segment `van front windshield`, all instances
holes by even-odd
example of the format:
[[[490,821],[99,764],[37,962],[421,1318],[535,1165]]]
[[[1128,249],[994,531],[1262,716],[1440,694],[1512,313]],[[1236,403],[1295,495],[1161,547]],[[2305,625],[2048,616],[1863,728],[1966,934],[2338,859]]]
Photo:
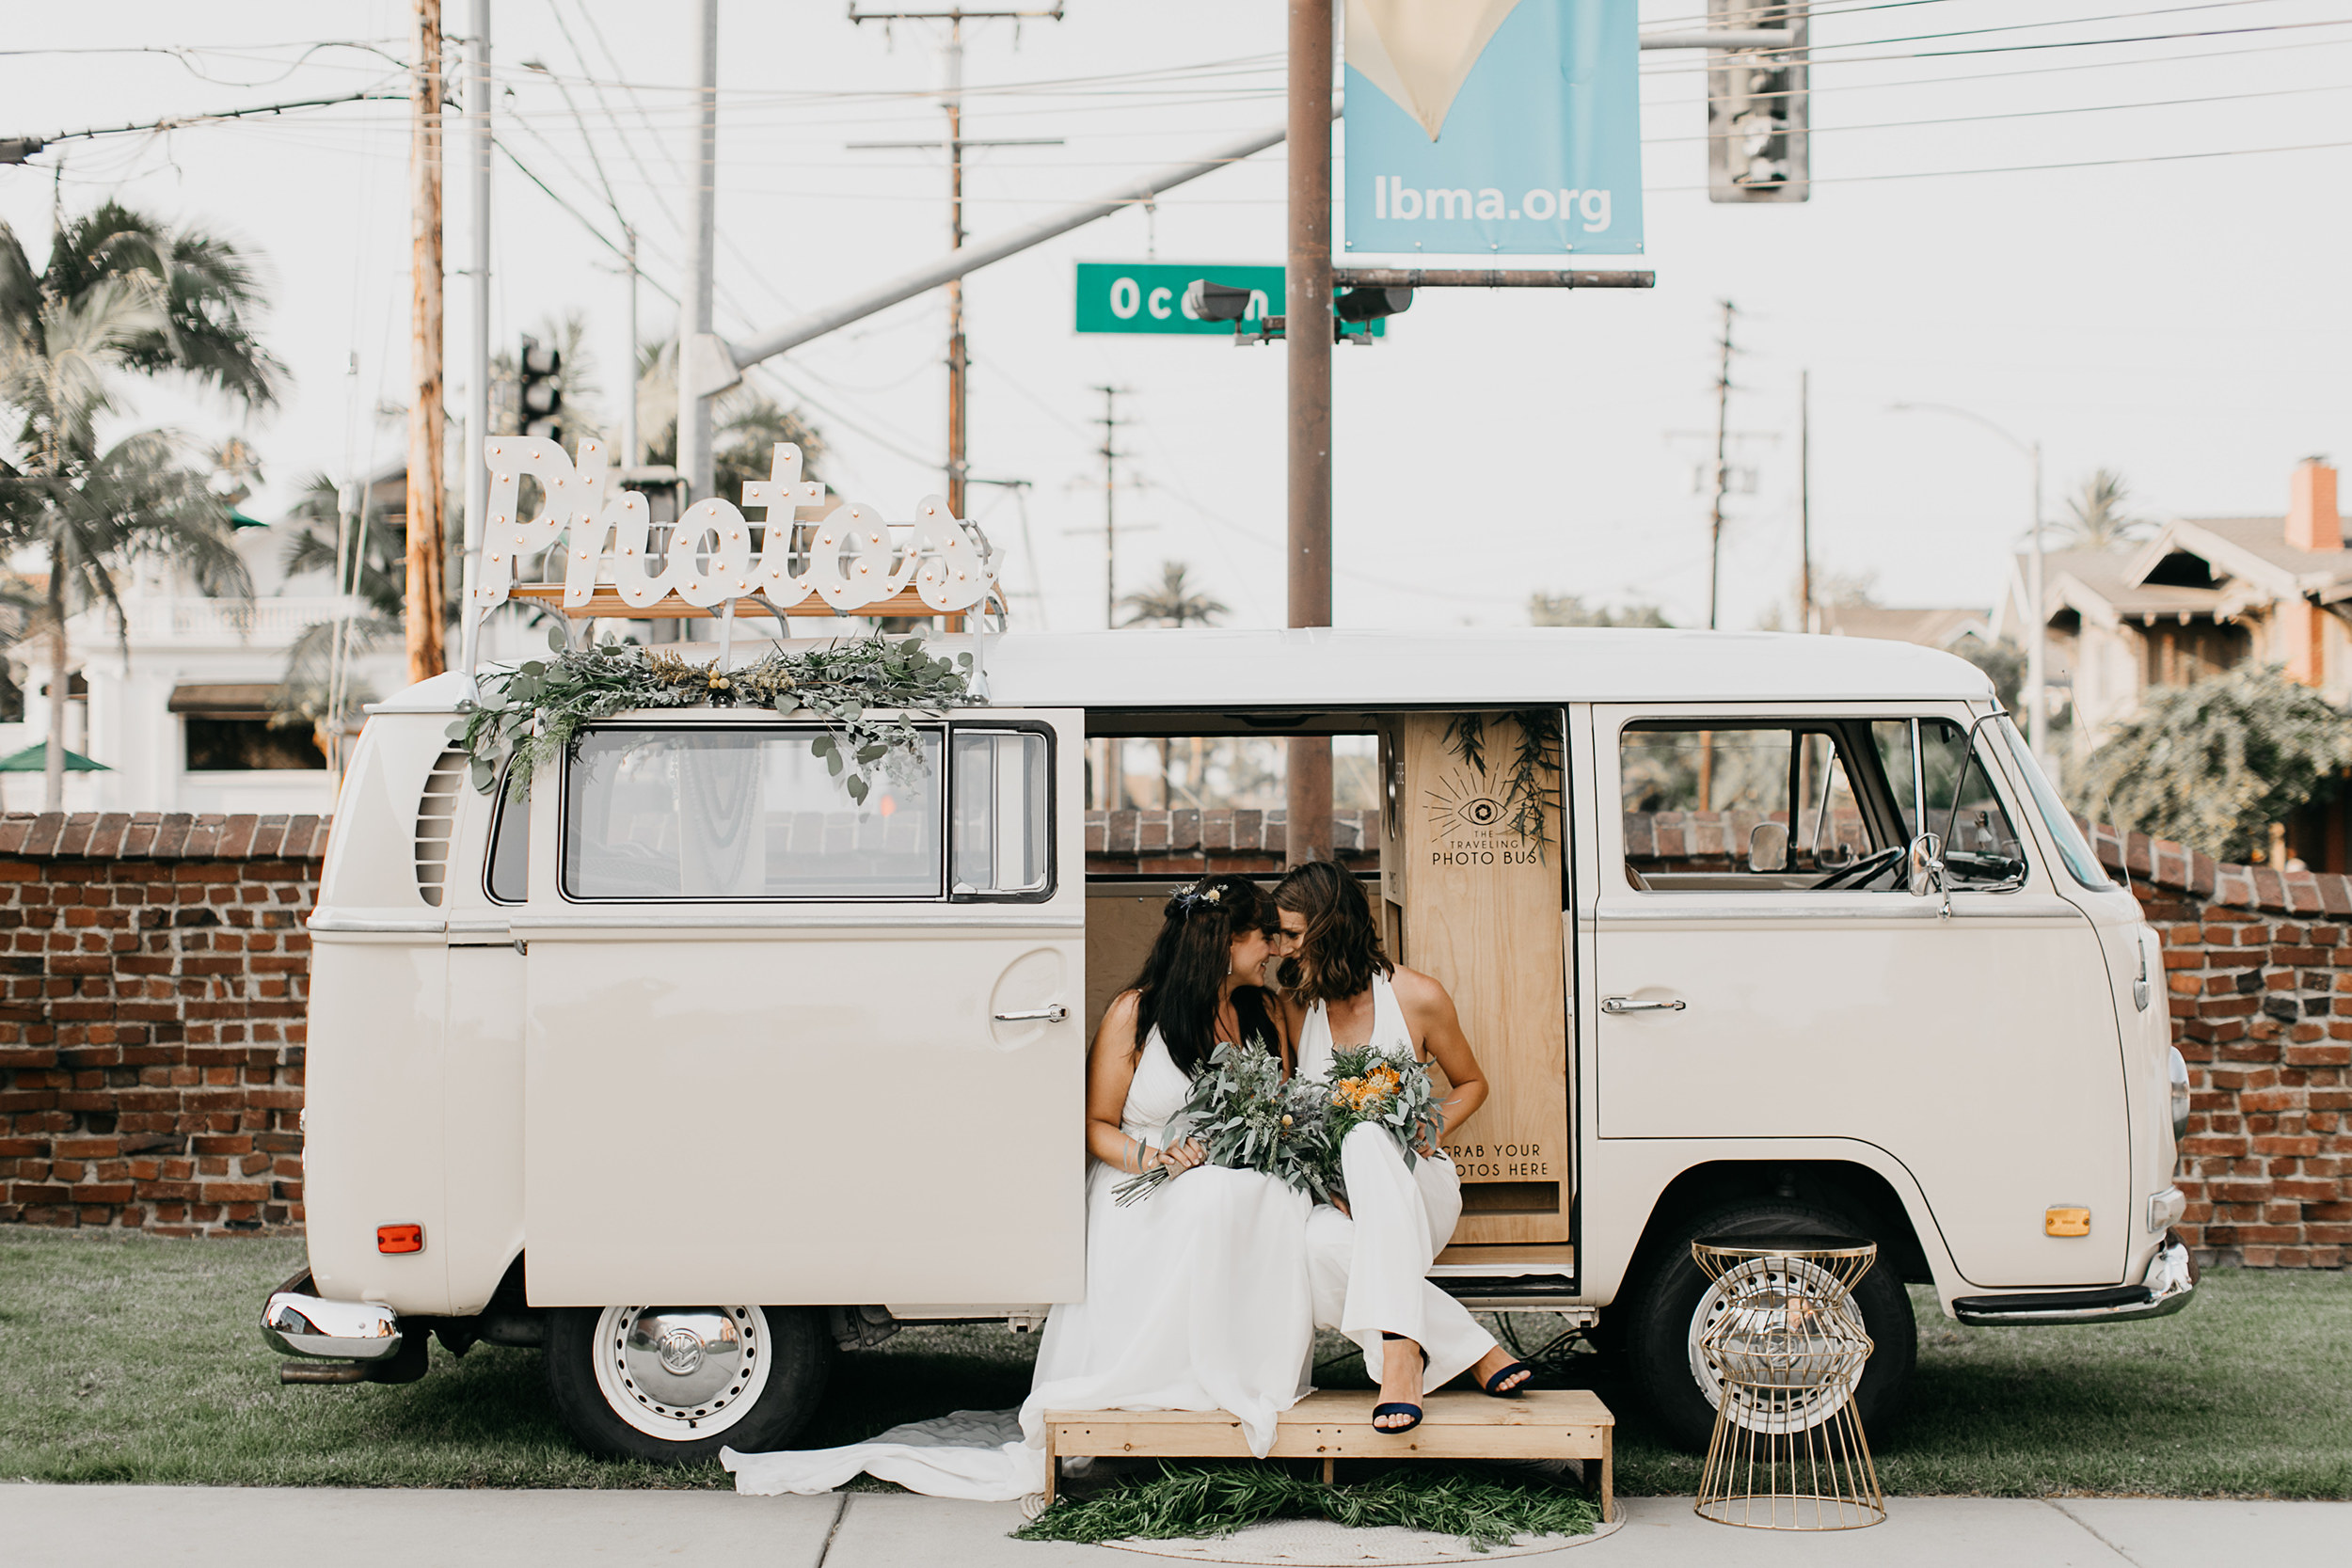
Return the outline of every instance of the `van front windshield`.
[[[2013,761],[2071,875],[2080,884],[2091,890],[2111,890],[2115,884],[2107,878],[2091,848],[2033,756],[2026,741],[2007,715],[1998,720],[1998,727],[2007,740]]]

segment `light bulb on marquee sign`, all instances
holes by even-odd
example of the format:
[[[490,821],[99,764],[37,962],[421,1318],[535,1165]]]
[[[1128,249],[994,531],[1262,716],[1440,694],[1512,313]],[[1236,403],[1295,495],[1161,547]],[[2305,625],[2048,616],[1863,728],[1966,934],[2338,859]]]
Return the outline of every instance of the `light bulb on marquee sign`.
[[[904,543],[894,543],[891,525],[865,503],[845,503],[820,524],[803,572],[790,570],[791,532],[798,512],[822,506],[826,486],[802,478],[803,455],[796,443],[775,443],[771,477],[743,485],[743,505],[766,509],[767,548],[755,559],[744,512],[718,497],[690,506],[674,527],[665,566],[658,575],[647,570],[646,557],[651,516],[644,497],[613,483],[601,442],[581,440],[576,466],[551,439],[505,436],[488,441],[484,459],[495,477],[474,608],[485,610],[508,599],[517,559],[552,548],[566,534],[564,605],[586,607],[603,578],[630,608],[646,609],[673,594],[697,609],[756,594],[777,608],[796,607],[813,594],[839,613],[892,599],[912,586],[927,608],[941,614],[967,610],[982,603],[995,586],[999,562],[969,523],[952,517],[941,498],[926,498]],[[526,473],[540,482],[543,501],[536,516],[520,521],[516,479]]]

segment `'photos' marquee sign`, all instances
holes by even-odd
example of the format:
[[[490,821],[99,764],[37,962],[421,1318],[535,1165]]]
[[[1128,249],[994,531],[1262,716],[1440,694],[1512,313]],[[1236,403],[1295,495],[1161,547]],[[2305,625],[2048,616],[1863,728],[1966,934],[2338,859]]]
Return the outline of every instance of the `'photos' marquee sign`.
[[[674,594],[687,605],[705,609],[739,598],[761,597],[776,610],[793,610],[814,596],[835,612],[853,612],[912,590],[936,614],[968,610],[981,604],[994,588],[998,562],[971,524],[951,517],[945,499],[928,497],[897,540],[892,526],[864,503],[845,503],[818,521],[796,572],[793,541],[797,514],[824,505],[826,487],[802,478],[803,454],[794,443],[775,444],[771,478],[743,485],[743,506],[765,509],[765,548],[754,555],[753,526],[738,507],[717,497],[697,501],[675,525],[661,570],[648,567],[651,514],[643,496],[614,483],[600,442],[581,440],[576,466],[553,439],[495,436],[485,444],[485,460],[494,478],[472,609],[480,613],[508,600],[517,562],[563,546],[564,607],[586,607],[600,585],[611,588],[632,609],[649,608]],[[536,515],[521,520],[518,479],[526,474],[537,481],[541,499]]]

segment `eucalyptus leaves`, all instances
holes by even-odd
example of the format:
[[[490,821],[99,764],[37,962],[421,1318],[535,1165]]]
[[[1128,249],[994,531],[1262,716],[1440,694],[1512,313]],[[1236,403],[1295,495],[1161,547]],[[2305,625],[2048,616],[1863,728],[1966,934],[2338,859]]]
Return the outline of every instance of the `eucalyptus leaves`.
[[[482,678],[483,701],[466,706],[448,733],[469,757],[473,784],[485,794],[494,786],[500,759],[512,754],[511,778],[518,799],[527,796],[533,774],[566,756],[581,726],[627,711],[704,705],[804,711],[825,725],[811,746],[853,801],[862,803],[870,789],[870,770],[921,766],[918,737],[911,718],[976,702],[970,684],[971,655],[935,657],[926,651],[921,633],[896,639],[880,634],[799,652],[772,652],[744,668],[722,672],[715,663],[695,663],[668,649],[649,649],[614,641],[579,650],[565,649],[560,630],[549,637],[554,656]]]

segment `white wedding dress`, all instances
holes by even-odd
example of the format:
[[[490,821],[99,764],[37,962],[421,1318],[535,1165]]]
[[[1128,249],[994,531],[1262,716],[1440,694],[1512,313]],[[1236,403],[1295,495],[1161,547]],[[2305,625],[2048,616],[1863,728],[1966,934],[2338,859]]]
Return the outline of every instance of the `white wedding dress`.
[[[1447,1154],[1418,1158],[1408,1169],[1393,1136],[1382,1128],[1359,1124],[1342,1143],[1342,1168],[1350,1213],[1318,1204],[1308,1222],[1308,1252],[1315,1326],[1339,1330],[1362,1349],[1367,1375],[1380,1377],[1384,1329],[1417,1340],[1430,1356],[1423,1386],[1438,1388],[1495,1349],[1496,1341],[1459,1303],[1426,1278],[1428,1269],[1450,1239],[1463,1209],[1458,1174]],[[1369,1043],[1400,1059],[1418,1054],[1409,1027],[1387,976],[1373,977],[1374,1018]],[[1328,1078],[1335,1050],[1327,1006],[1317,1001],[1308,1012],[1299,1040],[1297,1072],[1302,1078]]]
[[[924,1494],[980,1500],[1010,1500],[1043,1489],[1042,1416],[1047,1409],[1227,1410],[1238,1418],[1254,1452],[1263,1457],[1273,1442],[1278,1416],[1306,1393],[1312,1340],[1306,1239],[1310,1200],[1286,1183],[1256,1173],[1203,1165],[1169,1178],[1147,1197],[1120,1208],[1112,1194],[1128,1174],[1095,1161],[1088,1177],[1087,1298],[1053,1307],[1042,1336],[1031,1393],[1018,1412],[968,1412],[892,1429],[868,1442],[828,1449],[721,1454],[742,1494],[824,1493],[864,1471]],[[1164,1148],[1167,1125],[1191,1091],[1155,1027],[1147,1040],[1121,1112],[1126,1134]]]

